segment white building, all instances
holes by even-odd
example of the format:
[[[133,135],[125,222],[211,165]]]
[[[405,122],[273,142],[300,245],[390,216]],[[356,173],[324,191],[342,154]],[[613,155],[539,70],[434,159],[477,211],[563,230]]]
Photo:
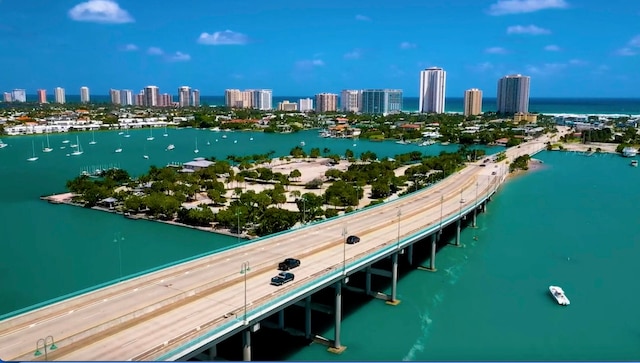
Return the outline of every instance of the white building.
[[[80,88],[80,99],[81,103],[89,103],[90,101],[89,88],[85,86],[84,86]]]
[[[260,110],[269,110],[273,109],[272,104],[272,90],[262,89],[257,90],[252,90],[253,102],[253,108]]]
[[[11,91],[12,97],[12,101],[15,102],[26,102],[26,90],[24,89],[15,89]]]
[[[133,105],[133,97],[132,90],[129,90],[125,89],[120,91],[120,104],[123,105]]]
[[[445,113],[445,97],[446,77],[446,73],[442,68],[436,67],[430,67],[420,72],[419,112],[424,113]]]
[[[66,102],[65,97],[65,89],[60,87],[56,87],[54,90],[55,103],[63,104]]]
[[[191,88],[187,86],[182,86],[178,88],[179,107],[188,107],[190,106],[191,96]]]
[[[343,111],[348,112],[353,112],[355,113],[360,112],[362,104],[362,92],[358,90],[344,90],[341,92],[340,103],[341,107],[339,108]]]
[[[529,99],[530,77],[519,74],[505,76],[498,81],[497,94],[497,113],[503,114],[528,113]]]
[[[313,109],[313,99],[309,98],[304,98],[306,99],[300,99],[298,103],[299,105],[299,111],[301,112],[305,112],[312,111]]]
[[[121,104],[121,97],[120,90],[112,89],[109,90],[110,98],[112,104],[117,104],[115,105]]]
[[[143,95],[144,93],[143,104],[145,106],[158,106],[159,96],[159,88],[156,86],[152,86],[152,85],[144,88],[144,90]]]

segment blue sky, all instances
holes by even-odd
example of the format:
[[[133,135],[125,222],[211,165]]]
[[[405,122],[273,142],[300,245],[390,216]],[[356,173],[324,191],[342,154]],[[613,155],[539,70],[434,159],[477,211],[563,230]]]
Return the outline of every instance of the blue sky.
[[[78,94],[81,86],[87,85],[93,94],[107,94],[110,88],[139,90],[146,85],[158,85],[162,91],[175,94],[178,86],[187,85],[200,89],[203,95],[222,95],[226,88],[271,88],[276,96],[298,95],[302,96],[351,88],[401,88],[406,96],[418,96],[420,70],[434,65],[447,70],[447,97],[462,97],[465,88],[481,88],[486,97],[495,97],[497,79],[506,74],[519,73],[531,76],[531,97],[640,97],[640,2],[625,0],[609,0],[605,3],[593,0],[371,0],[273,1],[243,0],[183,0],[179,2],[136,0],[26,0],[0,0],[0,91],[25,87],[30,95],[38,88],[46,88],[50,94],[56,85],[66,88],[68,94]]]

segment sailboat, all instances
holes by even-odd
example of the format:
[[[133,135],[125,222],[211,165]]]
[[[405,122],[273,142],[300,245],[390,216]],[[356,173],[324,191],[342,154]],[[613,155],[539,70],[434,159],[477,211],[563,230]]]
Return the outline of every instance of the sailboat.
[[[92,141],[89,142],[90,145],[93,145],[97,143],[95,140],[95,130],[92,130]]]
[[[79,140],[77,135],[76,148],[76,150],[71,153],[71,155],[76,156],[83,154],[83,152],[80,145]]]
[[[126,134],[124,136],[125,138],[129,138],[130,136],[128,129],[129,131],[128,127],[126,130]]]
[[[150,141],[154,140],[154,138],[152,134],[152,127],[150,127],[150,136],[148,137],[147,138],[148,141]]]
[[[149,157],[146,152],[146,146],[144,147],[144,151],[143,158],[145,159],[149,159]]]
[[[26,160],[31,162],[38,160],[38,158],[35,154],[35,149],[34,142],[32,139],[32,155],[34,155]]]
[[[197,139],[196,137],[195,144],[195,148],[194,153],[199,153],[199,150],[197,144]]]
[[[167,130],[167,126],[165,124],[164,128],[164,132],[163,136],[166,137],[168,136]]]
[[[48,132],[46,135],[47,145],[46,147],[43,147],[43,152],[50,152],[54,150],[50,147]]]
[[[122,148],[121,143],[119,147],[120,148],[115,149],[115,153],[120,153],[122,152]]]
[[[9,145],[5,143],[0,139],[0,149],[3,148],[7,147]]]

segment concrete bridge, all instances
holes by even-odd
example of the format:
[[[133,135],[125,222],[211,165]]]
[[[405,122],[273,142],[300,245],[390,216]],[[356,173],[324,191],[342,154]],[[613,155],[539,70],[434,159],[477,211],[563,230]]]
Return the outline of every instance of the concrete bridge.
[[[282,324],[284,308],[296,304],[305,306],[305,336],[311,337],[312,294],[327,287],[334,287],[335,304],[331,309],[335,322],[335,335],[326,341],[330,351],[338,353],[345,349],[340,338],[342,297],[342,288],[348,285],[349,276],[357,272],[366,273],[365,292],[383,298],[391,306],[401,302],[397,299],[398,255],[405,253],[411,262],[414,243],[426,239],[430,240],[431,256],[429,269],[435,271],[436,244],[443,227],[455,228],[455,245],[460,245],[461,220],[469,217],[474,225],[477,213],[485,209],[488,201],[506,179],[509,163],[518,156],[526,154],[532,155],[544,149],[546,136],[507,150],[507,160],[497,163],[469,163],[466,168],[433,186],[396,200],[329,220],[253,241],[240,246],[131,279],[4,320],[0,324],[0,357],[4,360],[24,361],[33,360],[102,360],[184,360],[203,354],[213,359],[216,354],[216,344],[235,334],[243,334],[243,360],[251,360],[251,335],[267,317],[278,313]],[[279,287],[270,285],[270,278],[277,274],[277,263],[288,257],[301,259],[301,266],[294,270],[295,280]],[[386,275],[391,281],[391,294],[371,292],[371,274]],[[380,271],[371,267],[374,263],[388,258],[392,261],[389,271]],[[348,235],[358,235],[362,242],[348,246],[344,241]],[[35,349],[47,354],[34,356]]]

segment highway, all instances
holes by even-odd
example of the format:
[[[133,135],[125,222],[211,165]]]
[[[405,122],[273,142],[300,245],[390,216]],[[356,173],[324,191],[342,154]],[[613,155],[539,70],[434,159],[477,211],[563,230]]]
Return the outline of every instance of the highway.
[[[242,320],[246,309],[250,311],[315,278],[344,267],[344,261],[348,263],[412,234],[457,213],[468,204],[497,187],[508,169],[506,161],[480,167],[481,162],[469,163],[464,169],[432,187],[374,208],[364,210],[322,223],[311,225],[116,284],[30,312],[0,322],[0,357],[4,360],[33,360],[37,340],[52,335],[59,349],[48,353],[49,360],[99,360],[103,361],[152,360],[202,334],[233,319]],[[301,259],[301,266],[294,270],[296,280],[280,287],[271,286],[268,281],[277,274],[277,263],[288,257]],[[507,162],[525,153],[532,154],[544,148],[545,137],[507,150]],[[344,229],[350,235],[359,235],[361,243],[344,246]],[[243,262],[248,262],[251,269],[244,276],[241,272]]]

